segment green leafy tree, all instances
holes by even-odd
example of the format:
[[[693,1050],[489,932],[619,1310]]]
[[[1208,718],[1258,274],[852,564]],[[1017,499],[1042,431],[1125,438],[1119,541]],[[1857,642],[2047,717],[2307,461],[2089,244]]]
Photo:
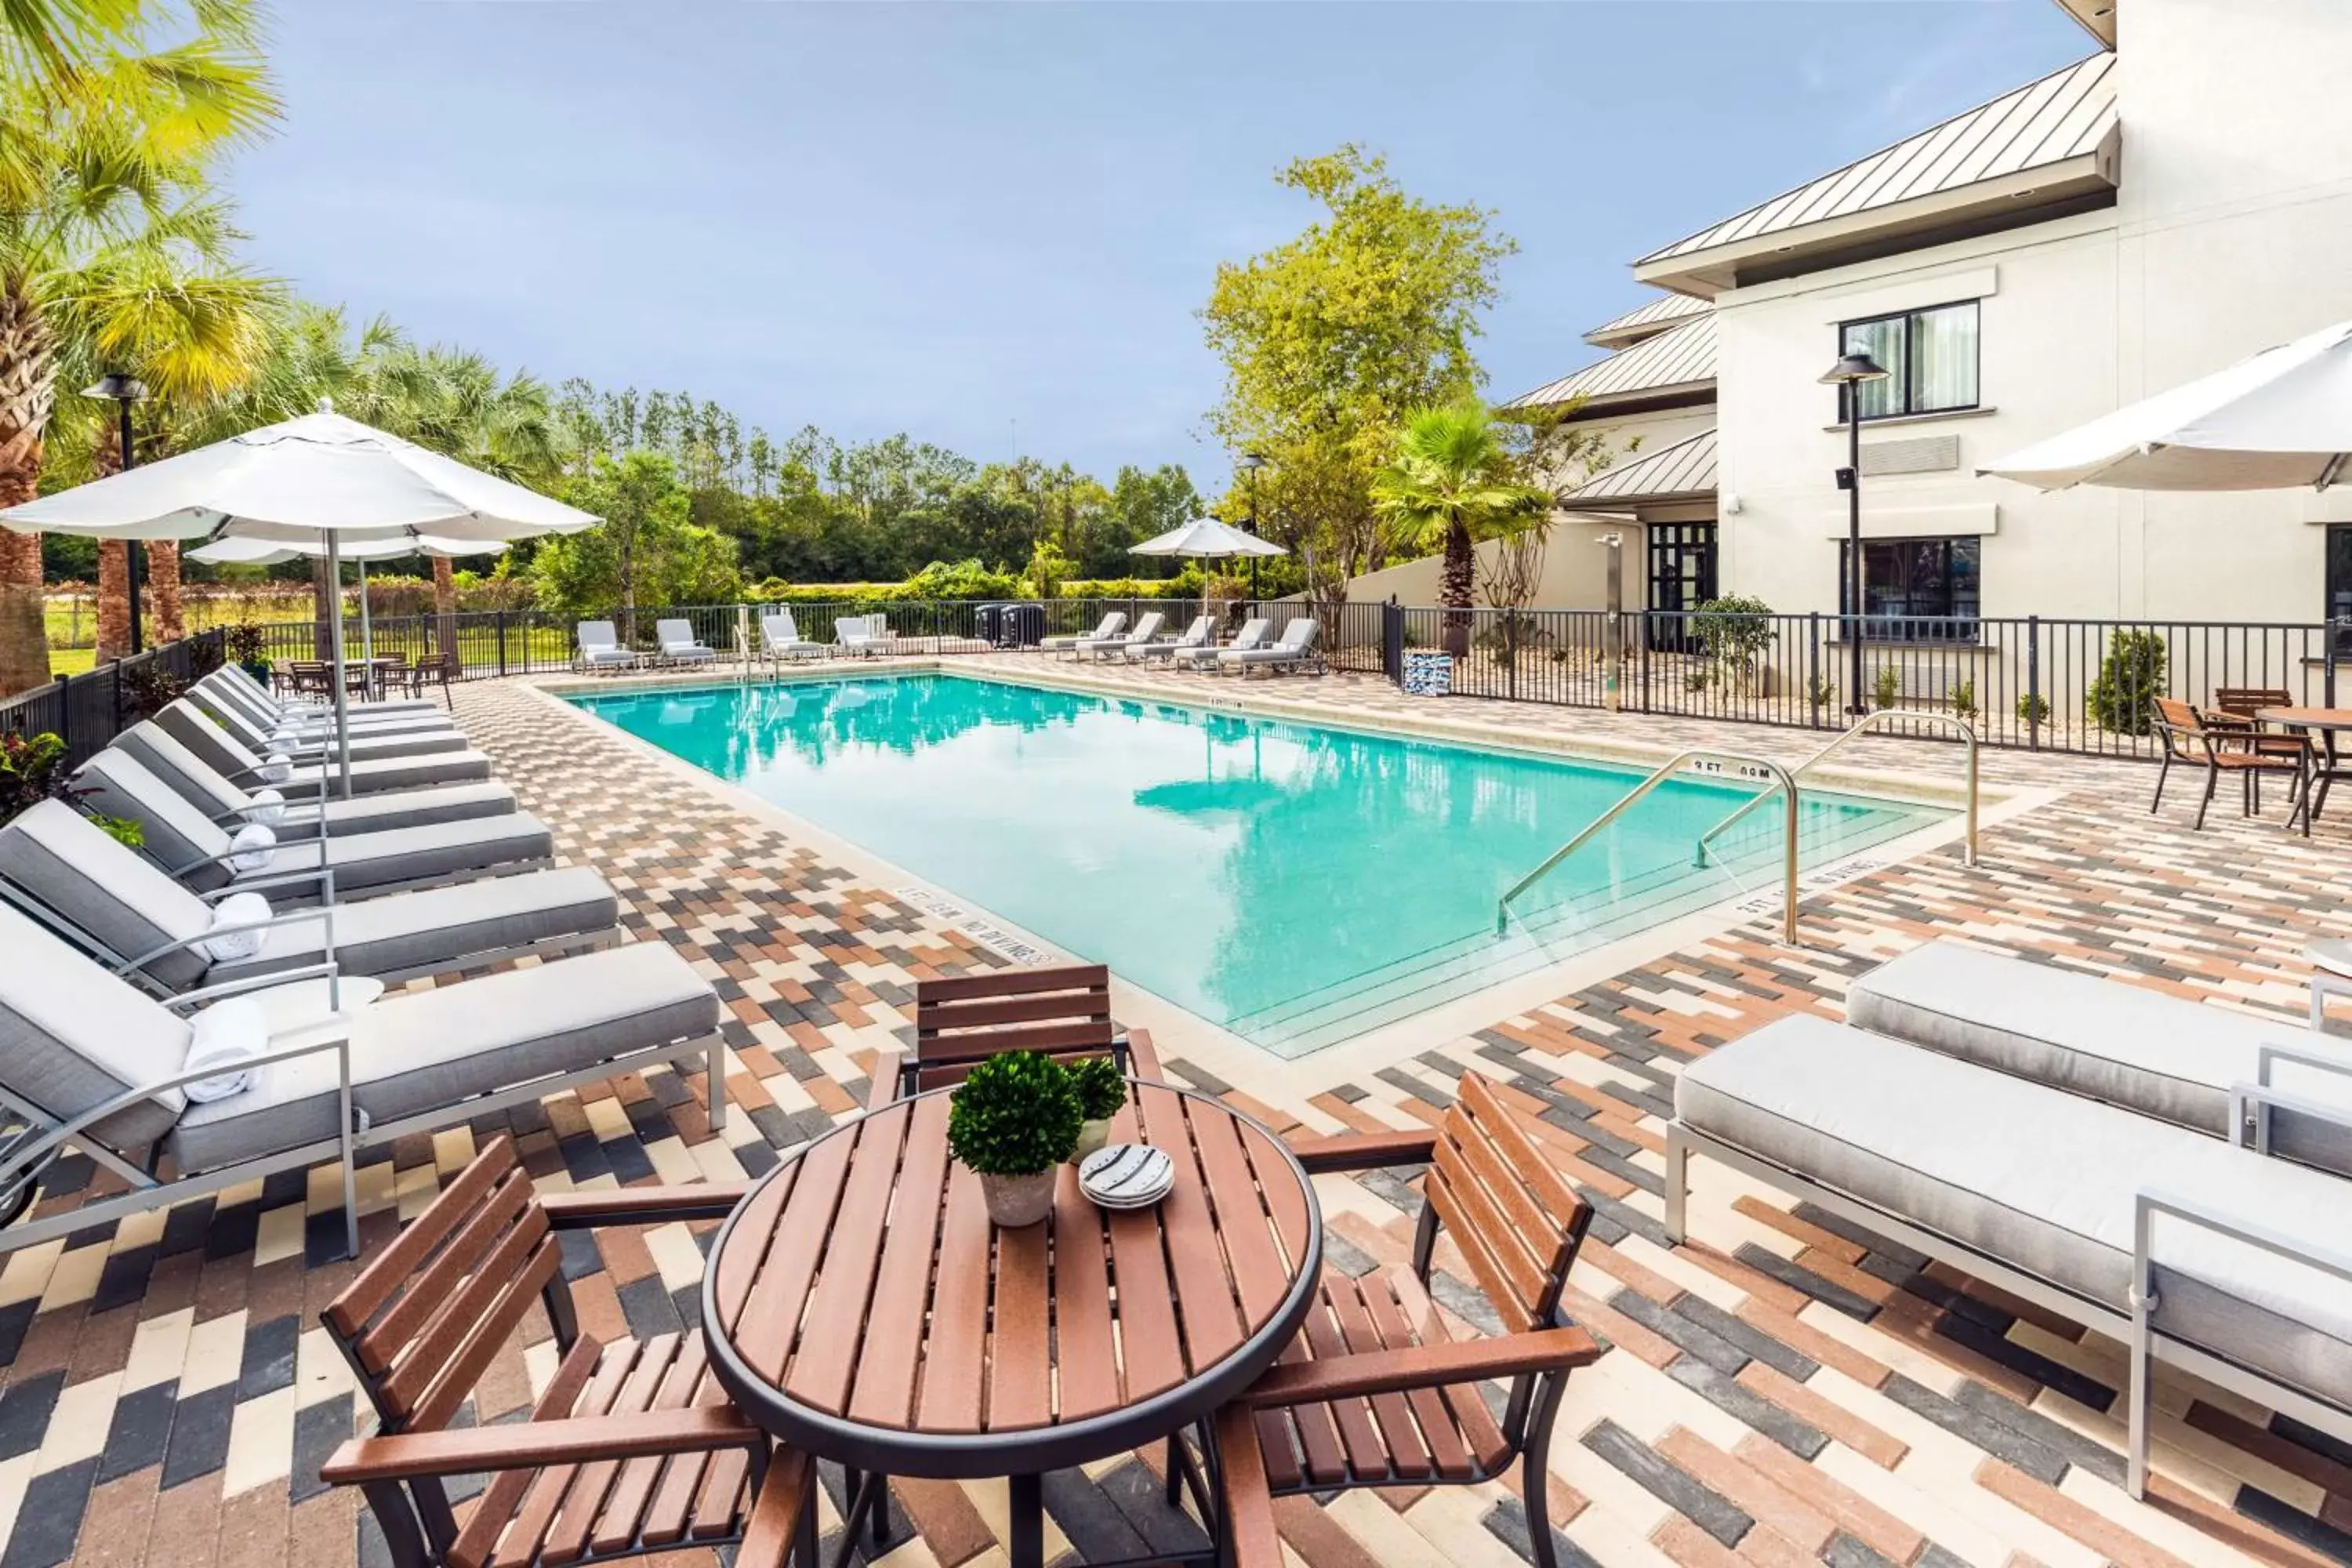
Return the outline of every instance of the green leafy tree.
[[[1457,658],[1468,652],[1475,583],[1475,543],[1538,511],[1549,500],[1547,493],[1517,479],[1513,462],[1486,407],[1473,398],[1412,413],[1396,442],[1393,458],[1375,473],[1372,487],[1376,508],[1399,539],[1424,549],[1433,543],[1444,552],[1439,597],[1448,610],[1444,624],[1444,646]]]
[[[257,51],[257,8],[247,0],[211,0],[178,19],[161,7],[85,0],[13,0],[5,17],[6,53],[35,68],[0,74],[0,507],[21,505],[38,493],[61,361],[77,340],[99,352],[133,341],[174,340],[194,353],[216,341],[221,325],[250,307],[266,286],[235,267],[233,224],[205,185],[210,159],[267,129],[278,107]],[[0,696],[48,679],[38,535],[0,533]],[[193,32],[159,41],[165,22],[193,21]],[[70,68],[72,90],[58,91],[59,71]]]
[[[567,615],[615,610],[624,640],[635,638],[637,612],[678,604],[733,601],[744,591],[731,541],[691,522],[689,497],[668,457],[635,450],[617,458],[600,457],[565,487],[564,500],[603,519],[602,526],[542,542],[530,565],[541,605]]]
[[[1473,350],[1481,314],[1497,297],[1496,268],[1517,247],[1493,227],[1493,215],[1475,205],[1433,204],[1403,191],[1380,157],[1349,143],[1322,156],[1297,160],[1277,175],[1277,183],[1318,203],[1323,214],[1297,237],[1244,261],[1221,264],[1202,317],[1207,340],[1225,367],[1224,397],[1209,414],[1210,427],[1230,450],[1258,452],[1269,460],[1258,476],[1257,508],[1266,531],[1307,556],[1311,589],[1323,603],[1336,602],[1349,575],[1379,566],[1391,542],[1374,501],[1372,478],[1390,456],[1394,434],[1412,410],[1452,404],[1475,394],[1481,378]],[[1238,487],[1218,509],[1221,516],[1241,516],[1248,499]]]

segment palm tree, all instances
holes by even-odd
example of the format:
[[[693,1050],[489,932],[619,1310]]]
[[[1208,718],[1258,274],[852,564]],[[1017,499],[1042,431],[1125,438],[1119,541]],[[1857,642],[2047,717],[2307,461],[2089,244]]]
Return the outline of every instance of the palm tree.
[[[61,96],[79,87],[94,58],[109,42],[121,38],[135,27],[144,8],[141,0],[0,0],[0,74]]]
[[[1374,503],[1403,547],[1443,546],[1440,598],[1450,613],[1444,617],[1444,647],[1459,658],[1469,649],[1476,542],[1489,532],[1545,505],[1546,492],[1517,480],[1515,465],[1483,404],[1468,400],[1416,411],[1408,416],[1391,460],[1373,475]]]
[[[227,254],[236,235],[224,207],[205,195],[205,161],[224,148],[258,134],[278,110],[256,44],[254,0],[211,0],[193,12],[199,25],[193,38],[151,47],[138,24],[163,20],[163,6],[108,7],[102,0],[49,0],[48,13],[110,14],[130,25],[119,49],[79,68],[73,91],[59,93],[37,78],[0,77],[0,508],[22,504],[37,494],[62,354],[76,342],[112,353],[160,337],[201,356],[221,353],[239,318],[262,304],[268,285],[236,269]],[[9,532],[0,542],[0,696],[47,679],[38,535]],[[39,0],[16,0],[17,19],[42,9]]]

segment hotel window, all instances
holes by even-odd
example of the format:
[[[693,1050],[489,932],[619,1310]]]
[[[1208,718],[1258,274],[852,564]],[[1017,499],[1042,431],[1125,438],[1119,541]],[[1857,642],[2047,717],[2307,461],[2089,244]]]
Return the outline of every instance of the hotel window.
[[[1980,539],[1974,537],[1864,541],[1863,544],[1864,600],[1863,635],[1866,640],[1974,642],[1979,639]],[[1841,613],[1851,614],[1847,590],[1852,579],[1847,546],[1841,545]]]
[[[1849,322],[1841,325],[1839,353],[1865,352],[1890,374],[1884,380],[1859,384],[1861,418],[1865,420],[1973,408],[1979,405],[1979,302],[1973,300]],[[1837,417],[1843,423],[1846,416],[1843,387]]]

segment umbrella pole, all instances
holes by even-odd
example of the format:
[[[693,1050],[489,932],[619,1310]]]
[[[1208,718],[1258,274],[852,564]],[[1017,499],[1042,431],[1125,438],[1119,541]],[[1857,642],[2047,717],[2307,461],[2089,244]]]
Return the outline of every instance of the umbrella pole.
[[[344,664],[345,646],[341,591],[339,535],[334,529],[324,530],[331,607],[330,621],[331,679],[336,731],[340,794],[346,801],[352,797],[347,680]]]
[[[362,658],[372,666],[373,661],[371,615],[367,594],[367,581],[364,559],[357,563],[359,600],[362,632]]]

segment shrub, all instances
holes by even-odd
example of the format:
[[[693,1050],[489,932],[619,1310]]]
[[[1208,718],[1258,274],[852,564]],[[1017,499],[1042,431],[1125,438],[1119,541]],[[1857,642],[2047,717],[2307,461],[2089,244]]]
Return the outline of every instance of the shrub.
[[[1811,705],[1817,709],[1828,708],[1836,700],[1836,687],[1834,681],[1824,676],[1815,676],[1811,681],[1808,695]]]
[[[1129,1085],[1114,1056],[1084,1058],[1069,1069],[1079,1097],[1083,1116],[1089,1121],[1106,1120],[1117,1114],[1127,1104]]]
[[[976,559],[950,564],[935,561],[900,585],[900,597],[909,600],[1000,600],[1019,597],[1020,582],[1011,574],[991,571]]]
[[[979,1064],[953,1093],[948,1131],[950,1151],[959,1161],[981,1174],[1024,1175],[1047,1171],[1068,1158],[1076,1147],[1084,1120],[1079,1090],[1070,1072],[1046,1056],[1024,1051],[999,1054]]]
[[[2086,712],[2094,725],[2116,734],[2147,735],[2152,729],[2155,700],[2164,691],[2168,650],[2159,633],[2121,627],[2112,633],[2100,672],[2086,696]]]
[[[151,717],[182,695],[189,684],[153,659],[120,675],[121,703],[124,712],[142,718]]]
[[[0,733],[0,821],[6,821],[42,800],[65,795],[67,746],[56,733],[45,732],[27,737],[16,732]]]
[[[259,624],[248,619],[241,621],[225,629],[224,642],[228,657],[240,665],[248,666],[262,663],[266,658],[266,635]]]
[[[2019,697],[2015,705],[2015,712],[2019,721],[2029,725],[2047,724],[2050,721],[2052,710],[2047,699],[2037,695],[2029,694]]]
[[[1891,664],[1880,666],[1874,679],[1874,695],[1876,707],[1881,710],[1892,709],[1898,705],[1901,696],[1901,677],[1898,669]]]
[[[1707,655],[1724,667],[1727,678],[1743,693],[1752,689],[1758,659],[1774,642],[1771,607],[1765,601],[1748,595],[1723,595],[1700,603],[1696,628]]]
[[[1949,693],[1949,703],[1954,715],[1963,719],[1972,719],[1977,715],[1976,687],[1973,679],[1964,679],[1953,684]]]

